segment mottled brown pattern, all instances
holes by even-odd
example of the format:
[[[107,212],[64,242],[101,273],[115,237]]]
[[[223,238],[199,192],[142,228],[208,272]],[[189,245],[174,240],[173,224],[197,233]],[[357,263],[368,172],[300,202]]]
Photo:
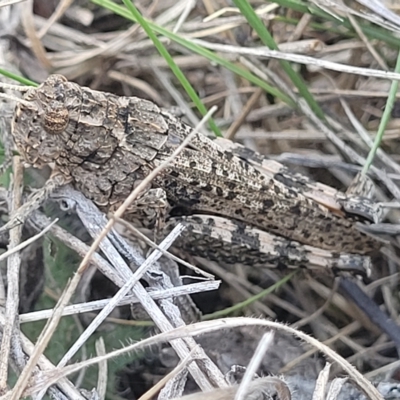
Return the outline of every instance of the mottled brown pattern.
[[[330,270],[334,272],[346,272],[364,275],[368,275],[371,271],[371,265],[369,257],[356,254],[336,253],[296,242],[264,231],[250,226],[240,221],[208,215],[194,215],[182,217],[171,218],[165,229],[170,230],[179,222],[187,225],[187,234],[177,239],[177,247],[188,252],[194,247],[202,257],[216,261],[223,260],[228,263],[239,263],[256,267],[282,267],[297,268],[306,267],[312,270]]]
[[[155,167],[165,160],[192,130],[180,120],[161,110],[151,102],[134,97],[122,97],[81,87],[58,75],[51,75],[39,88],[30,90],[25,97],[32,105],[18,104],[13,121],[13,136],[20,152],[27,162],[39,167],[53,162],[59,171],[72,179],[74,186],[104,210],[114,209],[125,199],[139,181],[144,179]],[[207,214],[227,218],[299,243],[338,253],[365,254],[378,247],[376,242],[357,230],[353,221],[341,215],[332,213],[328,208],[299,191],[302,184],[300,174],[292,175],[291,180],[299,184],[288,184],[288,174],[271,177],[262,173],[256,168],[202,135],[197,134],[188,147],[184,149],[169,167],[154,180],[153,187],[165,190],[170,208],[170,215]]]

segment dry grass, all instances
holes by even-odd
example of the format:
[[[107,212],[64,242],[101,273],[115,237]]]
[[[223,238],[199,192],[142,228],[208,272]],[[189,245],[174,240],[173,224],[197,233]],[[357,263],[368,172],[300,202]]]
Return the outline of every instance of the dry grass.
[[[54,398],[83,399],[77,388],[97,389],[101,399],[137,398],[153,386],[153,390],[141,399],[156,397],[163,386],[160,398],[181,397],[180,387],[188,370],[203,391],[221,388],[204,398],[246,398],[246,387],[255,396],[262,388],[282,399],[348,399],[351,388],[338,379],[327,389],[327,382],[344,374],[370,399],[384,398],[368,380],[379,382],[381,394],[393,387],[385,382],[398,378],[398,294],[397,210],[394,206],[386,216],[387,225],[377,226],[382,232],[395,231],[382,255],[374,261],[373,278],[359,285],[393,320],[381,326],[382,314],[372,321],[340,291],[335,279],[324,274],[298,273],[271,295],[267,289],[282,278],[281,272],[220,265],[203,259],[187,260],[223,281],[217,292],[212,292],[220,282],[203,282],[174,288],[163,274],[163,289],[147,292],[138,280],[152,273],[144,257],[135,261],[142,269],[133,273],[110,245],[100,249],[116,263],[112,265],[96,252],[89,264],[88,236],[72,216],[62,220],[72,235],[56,225],[50,228],[51,236],[38,237],[38,254],[29,247],[8,257],[0,292],[5,307],[0,310],[1,343],[0,352],[0,392],[5,400],[47,391]],[[94,89],[149,99],[165,108],[177,107],[190,125],[197,126],[208,108],[217,107],[208,126],[200,129],[210,137],[219,133],[334,188],[345,191],[357,172],[367,168],[366,161],[378,131],[384,132],[369,173],[376,184],[377,200],[396,205],[400,200],[399,131],[399,95],[391,83],[400,79],[397,69],[400,28],[399,16],[384,10],[358,2],[330,2],[282,0],[275,4],[252,1],[262,26],[239,0],[240,10],[223,1],[144,1],[134,2],[180,69],[175,71],[167,54],[161,55],[142,28],[129,20],[138,17],[110,1],[37,1],[0,9],[0,68],[40,83],[52,72]],[[195,299],[201,310],[219,319],[186,325],[170,297],[201,291]],[[0,208],[3,216],[20,206],[22,173],[20,160],[14,157],[12,184],[13,202]],[[227,387],[224,375],[232,364],[249,365],[241,387]],[[160,333],[155,333],[150,322],[132,321],[129,309],[115,305],[131,303],[141,302]],[[6,100],[2,104],[3,124],[0,129],[7,133],[12,105]],[[10,233],[10,251],[26,238],[16,227]],[[170,353],[160,344],[170,342],[182,362],[174,369]],[[28,177],[32,186],[41,186],[44,176],[30,170]],[[34,223],[42,229],[51,222],[38,213]],[[43,326],[33,321],[46,320],[53,309],[52,321],[39,336]],[[91,232],[97,246],[103,225],[99,218],[96,232]],[[275,376],[250,383],[255,374],[271,373]],[[80,363],[66,365],[71,358],[70,348],[82,349],[71,359]],[[29,295],[35,291],[41,292],[41,284],[45,288],[38,302]],[[275,338],[261,338],[268,329],[275,330]],[[392,87],[393,111],[386,105]],[[85,207],[79,211],[83,220],[91,211]],[[323,368],[322,353],[333,363]],[[49,312],[27,313],[34,306]],[[79,199],[74,206],[91,207]],[[3,136],[6,156],[9,138]],[[42,278],[33,283],[32,272]],[[246,318],[220,318],[240,314]],[[251,360],[253,353],[267,356]],[[1,183],[9,185],[7,173]],[[373,311],[369,303],[365,304],[366,311]],[[39,270],[44,258],[45,272]],[[17,320],[18,309],[25,311]],[[283,323],[268,322],[267,317]],[[129,342],[147,337],[140,343]]]

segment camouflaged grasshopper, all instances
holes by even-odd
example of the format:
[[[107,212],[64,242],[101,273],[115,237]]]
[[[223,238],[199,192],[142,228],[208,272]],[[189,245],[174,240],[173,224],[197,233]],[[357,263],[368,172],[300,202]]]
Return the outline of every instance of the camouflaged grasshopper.
[[[369,254],[378,249],[380,244],[357,229],[355,219],[345,211],[345,204],[351,204],[351,198],[329,187],[313,182],[303,175],[291,173],[278,163],[258,160],[254,152],[250,158],[243,148],[229,149],[197,132],[190,143],[157,178],[139,200],[142,205],[155,193],[165,201],[165,230],[180,220],[188,225],[187,231],[180,239],[179,246],[192,254],[230,263],[239,262],[255,266],[274,266],[283,264],[296,267],[321,268],[365,274],[369,269]],[[37,88],[27,90],[23,101],[17,104],[12,123],[12,134],[18,150],[25,161],[35,167],[54,164],[53,186],[70,183],[105,211],[114,211],[141,180],[165,160],[193,129],[177,118],[148,101],[134,97],[122,97],[82,87],[59,75],[53,75]],[[154,226],[154,214],[134,204],[125,216],[128,221],[138,214],[144,225]],[[363,213],[368,215],[373,206],[366,200]]]

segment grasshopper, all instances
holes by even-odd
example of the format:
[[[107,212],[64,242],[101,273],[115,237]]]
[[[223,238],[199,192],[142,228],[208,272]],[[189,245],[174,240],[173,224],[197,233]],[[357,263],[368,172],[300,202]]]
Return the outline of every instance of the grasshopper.
[[[164,224],[166,231],[179,220],[188,225],[188,230],[180,239],[179,245],[192,254],[229,262],[240,262],[255,266],[275,266],[283,264],[296,267],[323,268],[339,271],[351,271],[367,274],[370,266],[369,255],[380,248],[380,243],[356,229],[356,219],[347,213],[342,205],[348,197],[328,187],[312,182],[306,177],[275,166],[275,170],[263,171],[253,162],[196,132],[189,144],[141,195],[137,202],[146,206],[146,199],[157,197],[164,206]],[[180,120],[149,101],[134,97],[123,97],[79,86],[60,75],[51,75],[38,87],[27,91],[22,102],[17,103],[12,122],[12,134],[18,150],[25,161],[35,167],[54,164],[53,182],[58,179],[57,185],[71,183],[102,210],[107,212],[115,210],[136,186],[155,168],[167,159],[193,129]],[[138,215],[145,226],[153,226],[156,214],[150,202],[147,208],[134,203],[124,216],[128,221]]]

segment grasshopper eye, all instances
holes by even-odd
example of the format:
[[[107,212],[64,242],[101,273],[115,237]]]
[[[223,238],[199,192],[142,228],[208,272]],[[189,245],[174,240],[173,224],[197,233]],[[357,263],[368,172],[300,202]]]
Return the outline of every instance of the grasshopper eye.
[[[65,106],[58,102],[52,102],[46,110],[44,117],[44,127],[45,131],[51,134],[59,134],[64,131],[64,130],[68,124],[69,120],[69,114],[68,110]]]

